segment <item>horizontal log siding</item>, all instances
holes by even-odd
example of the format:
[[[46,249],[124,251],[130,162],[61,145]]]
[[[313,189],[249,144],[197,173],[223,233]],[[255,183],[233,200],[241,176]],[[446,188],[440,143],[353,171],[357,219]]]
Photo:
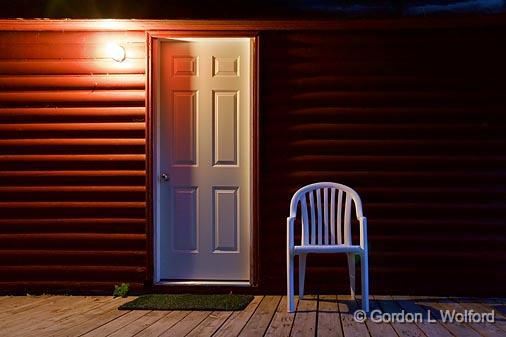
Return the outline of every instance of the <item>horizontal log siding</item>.
[[[285,290],[285,228],[290,196],[302,185],[318,181],[336,181],[354,187],[363,198],[364,212],[369,218],[370,288],[373,293],[420,294],[505,294],[506,272],[506,209],[505,205],[506,179],[506,130],[505,126],[506,96],[506,49],[503,42],[506,31],[504,25],[500,28],[379,31],[303,32],[265,32],[261,39],[261,128],[260,143],[261,161],[260,232],[261,280],[264,288],[279,292]],[[309,256],[306,291],[348,291],[345,257],[326,256]]]
[[[0,32],[0,291],[34,291],[95,290],[112,291],[114,284],[127,281],[134,288],[141,289],[147,276],[146,211],[146,149],[145,68],[146,60],[144,32]],[[126,49],[126,60],[120,63],[113,60],[107,55],[105,46],[110,42],[120,43]]]
[[[259,292],[283,292],[285,288],[285,226],[289,200],[299,185],[328,179],[351,185],[361,194],[369,221],[371,291],[393,294],[506,294],[505,175],[506,51],[503,42],[506,25],[495,22],[489,29],[485,23],[478,28],[452,28],[450,23],[434,29],[416,23],[401,29],[343,29],[332,31],[261,31],[260,45],[260,99]],[[50,31],[5,31],[0,34],[0,291],[111,290],[116,282],[129,282],[138,289],[149,276],[147,244],[146,185],[145,32]],[[347,291],[344,257],[310,256],[307,280],[308,291]],[[127,59],[121,63],[109,59],[103,46],[113,40],[126,48]]]

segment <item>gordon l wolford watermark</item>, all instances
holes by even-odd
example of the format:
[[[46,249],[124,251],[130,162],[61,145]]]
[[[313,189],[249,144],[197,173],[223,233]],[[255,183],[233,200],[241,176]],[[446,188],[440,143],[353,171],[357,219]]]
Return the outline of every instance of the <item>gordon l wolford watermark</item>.
[[[378,323],[419,323],[423,322],[434,323],[438,321],[430,310],[423,312],[407,312],[403,310],[399,312],[383,312],[378,309],[374,309],[368,315],[362,310],[355,311],[353,317],[356,322],[364,322],[368,319],[373,322]],[[439,321],[446,323],[495,323],[495,310],[488,312],[475,312],[473,309],[461,311],[453,310],[439,310]]]

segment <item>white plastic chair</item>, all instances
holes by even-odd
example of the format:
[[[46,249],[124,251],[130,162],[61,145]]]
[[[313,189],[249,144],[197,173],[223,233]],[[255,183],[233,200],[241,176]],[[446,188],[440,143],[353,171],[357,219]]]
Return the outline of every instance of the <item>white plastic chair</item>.
[[[362,283],[362,309],[369,313],[368,269],[367,226],[367,219],[363,216],[362,205],[359,195],[351,188],[341,184],[329,182],[321,182],[308,185],[298,190],[292,197],[290,207],[290,215],[287,219],[287,306],[288,312],[294,312],[294,261],[295,255],[299,255],[299,297],[303,299],[306,262],[306,256],[310,253],[346,253],[348,262],[351,296],[355,298],[355,263],[354,256],[359,254],[361,263]],[[360,223],[360,245],[353,245],[351,231],[351,211],[352,201],[355,205],[356,216]],[[301,208],[301,245],[294,245],[294,225],[297,215],[298,204]]]

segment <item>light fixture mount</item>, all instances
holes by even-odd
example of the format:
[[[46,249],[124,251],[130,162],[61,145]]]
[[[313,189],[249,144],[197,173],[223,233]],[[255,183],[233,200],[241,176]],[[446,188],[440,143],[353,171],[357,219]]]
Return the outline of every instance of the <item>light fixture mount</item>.
[[[118,62],[121,62],[125,60],[126,56],[125,48],[117,43],[111,42],[106,45],[106,51],[107,55],[113,59]]]

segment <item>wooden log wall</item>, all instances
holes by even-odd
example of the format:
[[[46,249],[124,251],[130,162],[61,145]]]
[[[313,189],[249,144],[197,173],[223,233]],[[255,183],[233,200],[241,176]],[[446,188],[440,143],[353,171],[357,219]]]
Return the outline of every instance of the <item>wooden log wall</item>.
[[[145,72],[146,57],[144,32],[23,32],[0,32],[0,291],[16,291],[111,290],[116,282],[130,282],[133,288],[142,288],[146,275],[147,261],[146,238],[146,181]],[[127,59],[121,63],[113,60],[107,51],[108,43],[117,43],[125,48]]]
[[[365,216],[369,217],[370,289],[374,293],[421,294],[505,294],[506,274],[506,178],[506,47],[504,40],[506,29],[505,24],[501,28],[378,30],[347,32],[271,32],[263,34],[261,41],[261,155],[260,208],[261,276],[266,288],[282,291],[285,286],[285,226],[290,197],[300,186],[317,181],[335,181],[354,187],[363,198]],[[345,257],[327,256],[308,257],[307,290],[348,292]]]
[[[341,29],[333,31],[283,31],[267,30],[260,32],[260,58],[259,287],[256,292],[285,292],[285,229],[290,197],[299,186],[324,179],[353,186],[363,198],[365,213],[369,218],[370,266],[371,292],[376,293],[434,295],[505,295],[506,272],[505,173],[506,49],[504,42],[506,24],[490,26],[452,28],[445,24],[436,29],[417,29],[415,24],[402,29]],[[0,33],[0,292],[21,291],[112,290],[115,283],[128,282],[137,290],[150,278],[146,205],[146,55],[145,32],[49,31],[4,31]],[[308,259],[307,291],[347,291],[346,264],[344,257],[312,256]],[[106,46],[113,41],[126,49],[126,60],[118,63],[108,56]]]

